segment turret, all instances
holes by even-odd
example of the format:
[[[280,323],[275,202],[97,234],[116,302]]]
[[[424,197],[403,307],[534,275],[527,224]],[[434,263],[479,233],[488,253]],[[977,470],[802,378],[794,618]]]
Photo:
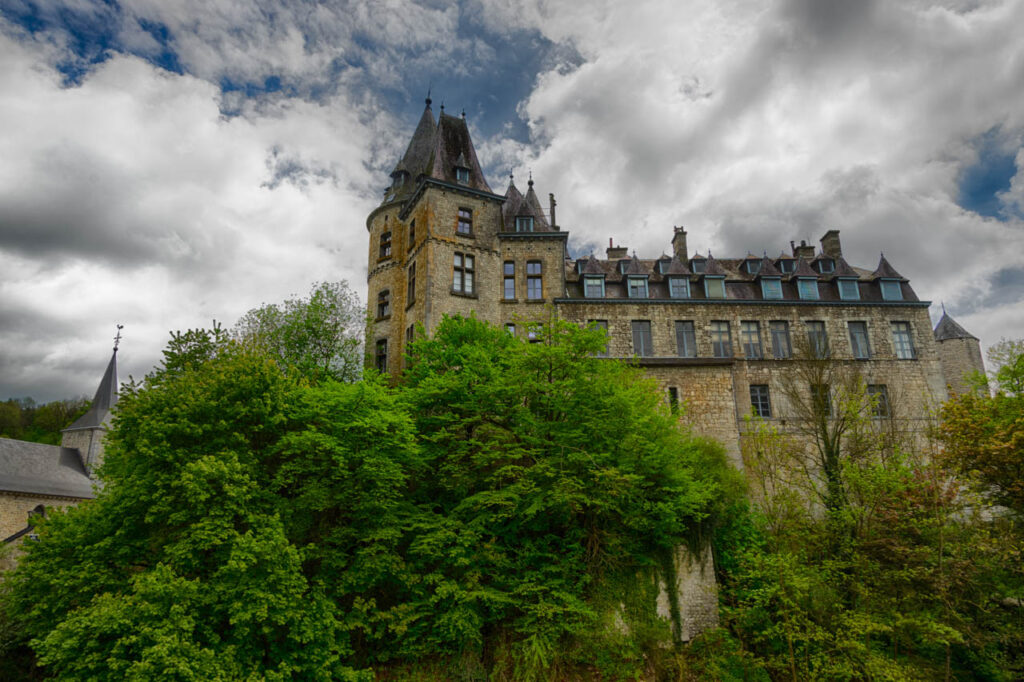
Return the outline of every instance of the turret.
[[[122,325],[118,325],[118,330],[112,355],[98,387],[89,410],[68,427],[62,431],[61,447],[78,449],[87,472],[91,475],[102,462],[104,446],[103,442],[112,416],[111,411],[118,399],[118,386],[116,360]]]

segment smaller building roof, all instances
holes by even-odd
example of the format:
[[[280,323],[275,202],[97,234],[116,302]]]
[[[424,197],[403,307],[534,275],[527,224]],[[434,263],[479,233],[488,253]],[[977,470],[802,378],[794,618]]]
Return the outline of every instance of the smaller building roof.
[[[943,314],[933,332],[936,341],[944,341],[952,339],[970,339],[979,340],[968,332],[944,311]]]
[[[93,483],[86,471],[78,450],[64,447],[9,439],[0,439],[0,490],[27,494],[48,495],[85,499],[94,498]]]
[[[903,281],[908,281],[891,266],[883,254],[882,254],[877,268],[871,275],[872,279],[882,278],[891,279],[897,279]]]

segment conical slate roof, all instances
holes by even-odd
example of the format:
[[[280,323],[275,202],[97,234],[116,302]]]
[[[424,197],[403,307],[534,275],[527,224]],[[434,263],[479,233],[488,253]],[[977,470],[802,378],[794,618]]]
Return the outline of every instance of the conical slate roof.
[[[888,262],[883,253],[880,257],[879,265],[872,274],[872,279],[885,278],[897,279],[903,281],[907,281],[904,277],[897,272]]]
[[[934,330],[934,337],[936,341],[943,341],[953,339],[971,339],[978,340],[977,337],[973,336],[947,314],[943,310],[943,314]]]
[[[591,253],[585,261],[583,261],[580,267],[580,274],[601,275],[606,275],[598,260]]]
[[[704,275],[721,276],[727,275],[726,271],[709,252],[705,266]]]
[[[859,278],[859,274],[854,270],[842,256],[839,256],[836,260],[836,265],[834,273],[832,273],[834,277],[851,278]]]
[[[118,397],[118,388],[116,363],[117,351],[115,350],[112,355],[92,402],[89,410],[66,429],[70,430],[96,427],[101,426],[111,409],[116,404]]]
[[[797,265],[790,278],[803,277],[818,278],[819,274],[811,268],[804,258],[800,257],[798,260]]]
[[[426,173],[432,178],[453,184],[465,184],[474,189],[491,192],[479,164],[469,133],[465,119],[448,115],[442,112],[438,121],[434,145],[434,151]],[[456,167],[468,168],[469,172],[469,183],[459,183],[456,177]]]
[[[677,256],[676,257],[672,257],[667,267],[664,267],[663,274],[668,275],[692,275],[691,271],[686,263]]]
[[[533,182],[531,178],[528,183],[528,192],[524,197],[511,181],[505,196],[506,198],[502,210],[506,230],[512,232],[515,228],[515,217],[532,217],[534,221],[534,232],[546,232],[551,231],[550,227],[533,187]]]
[[[401,171],[408,172],[414,179],[425,172],[434,149],[437,125],[434,119],[431,108],[431,101],[428,97],[424,111],[412,137],[404,156],[395,167],[395,172]]]
[[[770,259],[765,255],[761,261],[761,267],[757,274],[756,278],[771,277],[781,277],[782,273],[778,270]]]

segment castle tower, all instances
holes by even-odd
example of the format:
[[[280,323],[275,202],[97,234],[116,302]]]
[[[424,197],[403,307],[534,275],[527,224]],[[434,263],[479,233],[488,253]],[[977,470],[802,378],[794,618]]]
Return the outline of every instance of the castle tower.
[[[952,393],[963,393],[971,390],[970,384],[964,379],[975,372],[985,373],[979,339],[969,333],[943,310],[943,314],[933,332],[934,337],[943,374],[947,385]]]
[[[91,475],[103,460],[103,440],[111,420],[111,410],[118,400],[118,387],[116,361],[117,355],[117,343],[98,387],[89,410],[62,432],[61,447],[77,449],[87,472]]]

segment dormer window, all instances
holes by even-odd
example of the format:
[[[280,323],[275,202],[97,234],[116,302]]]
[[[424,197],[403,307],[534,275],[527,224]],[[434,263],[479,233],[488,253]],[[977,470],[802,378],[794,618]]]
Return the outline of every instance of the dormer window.
[[[405,184],[407,173],[401,171],[394,174],[393,179],[393,187],[398,188]]]
[[[628,297],[633,298],[644,299],[648,298],[648,288],[647,277],[643,276],[630,276],[628,279]]]
[[[760,260],[746,260],[745,265],[746,271],[750,274],[756,275],[760,272],[762,264]]]
[[[835,260],[828,258],[822,258],[817,261],[817,269],[820,274],[830,274],[834,272],[835,268]]]
[[[765,277],[760,280],[762,292],[762,298],[765,300],[779,300],[783,298],[783,294],[781,284],[781,278],[775,277]]]
[[[817,280],[809,277],[805,278],[798,278],[798,288],[799,298],[802,300],[819,300],[819,293]]]
[[[860,300],[858,280],[853,278],[839,278],[838,283],[839,294],[841,300]]]
[[[881,279],[880,281],[882,297],[884,301],[899,301],[903,300],[902,290],[901,288],[900,281],[895,279]]]
[[[584,298],[605,298],[605,284],[603,276],[584,276]]]
[[[704,281],[706,297],[710,299],[722,299],[726,298],[725,291],[725,280],[724,276],[707,276]]]
[[[531,216],[517,216],[515,222],[516,232],[534,232],[534,218]]]
[[[780,272],[784,274],[790,273],[794,272],[796,264],[795,260],[786,258],[778,260],[777,266]]]
[[[455,173],[457,182],[464,184],[468,184],[470,180],[470,169],[463,167],[455,167]]]
[[[672,276],[668,277],[669,292],[670,298],[677,299],[686,299],[690,298],[689,282],[686,277]]]
[[[691,260],[690,264],[690,268],[693,273],[700,274],[704,272],[706,264],[706,259],[695,259],[697,258]]]

